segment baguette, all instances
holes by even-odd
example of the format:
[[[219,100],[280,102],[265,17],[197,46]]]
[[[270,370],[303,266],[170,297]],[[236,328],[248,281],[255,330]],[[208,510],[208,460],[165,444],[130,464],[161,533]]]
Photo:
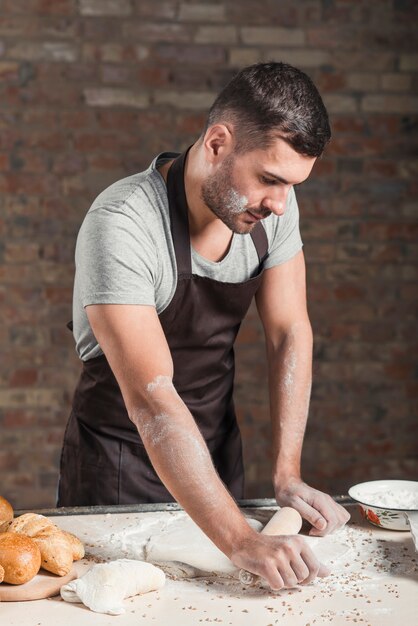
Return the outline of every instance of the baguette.
[[[41,557],[40,550],[35,541],[25,536],[10,532],[5,532],[0,534],[0,564],[3,571],[3,582],[18,585],[23,584],[31,580],[39,571],[41,564]]]

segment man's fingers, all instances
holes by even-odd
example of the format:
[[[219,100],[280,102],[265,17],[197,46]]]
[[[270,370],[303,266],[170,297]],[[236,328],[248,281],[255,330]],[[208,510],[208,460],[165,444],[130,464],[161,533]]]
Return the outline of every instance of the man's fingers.
[[[298,510],[302,517],[306,520],[316,529],[321,532],[327,530],[329,520],[324,517],[319,510],[314,508],[309,504],[302,499],[303,498],[298,497],[296,501],[291,505]]]
[[[295,559],[290,562],[291,567],[296,576],[298,583],[301,583],[307,579],[311,578],[312,580],[315,576],[315,573],[309,571],[309,569],[307,565],[299,555],[299,558]]]
[[[296,501],[292,506],[298,510],[304,519],[310,523],[312,527],[309,533],[310,536],[323,536],[331,533],[345,525],[350,518],[349,513],[340,505],[334,501],[331,497],[326,494],[320,494],[312,503],[308,503],[299,496]]]
[[[277,591],[281,589],[285,586],[283,579],[276,567],[272,566],[274,567],[269,568],[265,577],[268,583],[272,590]]]
[[[333,501],[331,504],[333,508],[326,512],[322,509],[322,513],[327,517],[327,523],[325,527],[321,529],[321,524],[315,523],[309,533],[310,536],[322,536],[333,533],[343,527],[349,520],[351,516],[342,506]],[[322,515],[318,515],[318,520],[324,519]]]

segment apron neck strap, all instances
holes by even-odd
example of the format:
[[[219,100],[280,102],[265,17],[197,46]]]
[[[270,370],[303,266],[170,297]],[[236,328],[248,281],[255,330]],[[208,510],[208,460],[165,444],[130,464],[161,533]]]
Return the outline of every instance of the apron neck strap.
[[[178,275],[191,275],[192,271],[190,241],[189,229],[188,210],[184,181],[184,169],[186,159],[190,146],[186,151],[176,158],[171,165],[168,171],[167,178],[167,187],[171,230],[177,265],[177,271]]]

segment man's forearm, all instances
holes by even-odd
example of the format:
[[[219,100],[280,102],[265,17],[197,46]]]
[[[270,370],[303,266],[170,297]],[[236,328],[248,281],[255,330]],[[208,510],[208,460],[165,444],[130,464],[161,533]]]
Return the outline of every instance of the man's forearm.
[[[276,346],[270,345],[268,351],[270,401],[273,437],[273,480],[275,484],[282,478],[288,476],[300,476],[300,467],[303,442],[308,414],[312,375],[312,331],[308,320],[293,325]]]
[[[137,427],[156,472],[169,491],[202,529],[227,556],[231,555],[237,545],[251,537],[254,533],[219,477],[213,465],[208,448],[190,412],[177,393],[168,377],[161,377],[147,387],[146,402],[142,401],[140,407],[129,409],[130,417]]]

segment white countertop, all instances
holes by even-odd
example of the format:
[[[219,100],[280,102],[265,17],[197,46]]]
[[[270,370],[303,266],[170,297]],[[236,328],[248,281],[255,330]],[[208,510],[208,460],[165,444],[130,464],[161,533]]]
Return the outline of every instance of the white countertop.
[[[164,589],[125,600],[126,613],[117,617],[94,613],[82,605],[65,603],[60,597],[50,599],[16,603],[3,602],[0,607],[0,625],[5,626],[128,626],[137,625],[198,626],[208,624],[220,624],[224,626],[268,626],[278,624],[282,626],[313,626],[354,624],[372,626],[413,626],[417,624],[418,560],[410,533],[385,530],[371,525],[362,519],[356,507],[349,507],[352,518],[344,530],[344,540],[351,545],[350,557],[339,562],[329,577],[314,580],[310,585],[273,592],[260,586],[247,588],[234,579],[213,576],[180,580],[167,579]],[[151,515],[165,516],[171,513],[139,513],[54,517],[53,521],[61,527],[78,535],[86,544],[87,552],[97,557],[103,551],[104,558],[109,558],[108,546],[101,546],[99,537],[119,528],[138,524]],[[92,562],[91,558],[76,564],[81,574],[86,571]],[[266,510],[260,511],[260,518],[265,522]],[[255,508],[249,515],[258,517]],[[124,553],[111,558],[125,558]]]

